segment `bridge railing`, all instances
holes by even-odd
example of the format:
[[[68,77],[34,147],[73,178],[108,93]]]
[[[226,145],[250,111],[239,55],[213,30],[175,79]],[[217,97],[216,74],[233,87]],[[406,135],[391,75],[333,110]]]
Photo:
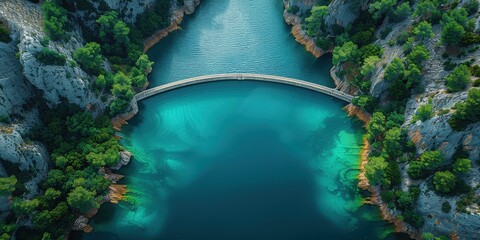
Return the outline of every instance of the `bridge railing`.
[[[291,85],[320,92],[350,103],[354,97],[338,90],[317,84],[301,80],[290,78],[277,76],[257,74],[233,73],[235,74],[220,74],[203,76],[185,79],[169,83],[143,91],[135,95],[135,100],[138,101],[160,93],[187,86],[203,83],[217,81],[245,80],[260,81],[271,82]]]

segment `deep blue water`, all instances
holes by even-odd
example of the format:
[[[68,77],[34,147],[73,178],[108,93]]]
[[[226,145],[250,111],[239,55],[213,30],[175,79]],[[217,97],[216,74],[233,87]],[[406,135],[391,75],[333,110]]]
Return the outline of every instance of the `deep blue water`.
[[[133,161],[120,171],[127,176],[123,182],[129,187],[127,198],[116,207],[106,203],[92,222],[95,229],[93,233],[85,235],[84,239],[160,239],[171,240],[200,239],[379,239],[388,235],[392,230],[388,224],[380,220],[376,207],[362,205],[362,197],[357,187],[359,156],[363,131],[361,124],[346,116],[342,108],[346,103],[312,91],[270,83],[232,81],[197,85],[168,92],[140,102],[140,111],[122,131],[122,144],[135,155]],[[296,43],[282,17],[283,7],[280,0],[204,0],[194,15],[186,18],[181,30],[173,33],[150,50],[148,55],[156,63],[150,78],[151,87],[190,77],[219,73],[244,72],[269,74],[297,78],[333,87],[328,71],[332,65],[329,55],[317,60]]]

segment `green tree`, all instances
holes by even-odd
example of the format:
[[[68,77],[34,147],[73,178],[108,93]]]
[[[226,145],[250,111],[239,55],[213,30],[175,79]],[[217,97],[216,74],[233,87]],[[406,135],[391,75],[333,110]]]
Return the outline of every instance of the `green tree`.
[[[418,3],[416,9],[413,15],[419,17],[423,20],[430,20],[438,18],[441,16],[441,11],[440,13],[438,3],[435,2],[430,0],[425,0]]]
[[[387,66],[386,71],[385,69],[384,79],[390,82],[392,82],[399,79],[399,78],[403,78],[405,74],[405,68],[404,64],[402,60],[398,58],[394,58],[391,63]]]
[[[76,187],[68,194],[67,201],[70,206],[80,211],[80,212],[85,213],[91,210],[91,209],[98,208],[99,204],[95,198],[96,192],[94,191],[89,191],[83,187],[79,186],[80,187]]]
[[[118,21],[118,15],[117,13],[113,11],[109,11],[97,19],[96,22],[99,26],[99,36],[103,43],[104,42],[109,42],[113,41],[114,37],[114,33],[113,33],[115,25]]]
[[[5,233],[4,233],[0,236],[0,240],[10,240],[11,238],[11,236],[9,234]]]
[[[449,45],[455,45],[459,44],[462,37],[465,33],[464,27],[463,27],[455,21],[449,21],[444,25],[441,36],[441,40],[444,44]]]
[[[428,59],[430,54],[428,50],[425,46],[421,45],[416,45],[418,46],[413,47],[412,51],[407,55],[407,59],[409,63],[412,63],[418,66],[421,66],[422,62]]]
[[[370,139],[374,141],[384,134],[385,132],[385,123],[386,119],[382,112],[375,112],[374,113],[367,127],[368,134]]]
[[[375,71],[376,67],[376,65],[380,60],[380,58],[376,56],[370,56],[365,59],[360,71],[363,76],[367,76],[371,74]]]
[[[135,64],[139,70],[141,70],[144,74],[148,74],[152,71],[152,67],[154,63],[153,62],[149,60],[148,55],[144,54],[141,54]]]
[[[44,28],[46,32],[52,40],[58,40],[63,39],[67,36],[68,20],[67,15],[67,11],[63,8],[57,5],[54,1],[48,0],[43,3],[41,8],[44,19],[43,22]]]
[[[336,65],[343,62],[350,60],[357,50],[359,48],[352,42],[347,42],[341,46],[337,46],[333,51],[333,64]]]
[[[444,163],[444,159],[443,154],[439,151],[426,151],[421,155],[420,160],[422,164],[425,169],[432,169],[437,167]]]
[[[443,14],[442,21],[443,24],[447,23],[451,21],[455,21],[456,22],[463,27],[467,27],[468,23],[468,14],[465,8],[454,8],[448,15],[447,13]]]
[[[116,43],[120,44],[123,46],[124,46],[130,42],[129,36],[130,30],[128,26],[122,21],[118,21],[114,26],[113,32]]]
[[[94,121],[92,114],[89,112],[81,112],[69,117],[67,117],[66,122],[67,128],[70,134],[77,136],[87,137],[90,136],[95,132]]]
[[[447,193],[451,192],[454,188],[457,180],[456,176],[449,171],[439,171],[441,172],[436,172],[433,178],[433,183],[436,191],[443,193]]]
[[[464,64],[457,66],[445,79],[446,84],[448,92],[456,92],[464,90],[470,82],[471,74],[469,68],[465,65]]]
[[[409,3],[410,2],[405,2],[401,4],[394,10],[392,20],[397,22],[405,19],[411,15],[412,9]]]
[[[383,140],[384,149],[391,158],[395,158],[400,156],[403,152],[402,140],[402,132],[400,128],[396,127],[390,129],[386,132],[384,142]]]
[[[461,158],[462,159],[457,159],[453,165],[453,171],[456,173],[464,173],[468,172],[471,168],[471,162],[469,159]]]
[[[361,95],[357,97],[355,97],[352,101],[352,103],[367,111],[371,112],[373,110],[375,103],[375,98],[369,95]]]
[[[74,59],[79,63],[82,68],[82,69],[91,74],[95,74],[96,75],[102,72],[103,59],[101,53],[101,48],[99,44],[94,42],[90,42],[85,45],[85,47],[79,48],[74,54]]]
[[[419,120],[423,122],[433,117],[433,105],[431,104],[423,104],[425,105],[421,105],[417,110],[413,119],[414,123],[415,122]]]
[[[98,88],[103,89],[106,87],[107,83],[106,77],[104,75],[100,74],[97,78],[95,82],[96,86],[98,86]]]
[[[395,5],[397,4],[397,0],[375,0],[374,2],[369,5],[369,12],[373,14],[373,18],[375,19],[379,19],[385,14],[392,10]]]
[[[39,205],[39,201],[38,199],[26,200],[18,198],[15,198],[13,202],[12,209],[17,216],[19,216],[32,213]]]
[[[60,189],[65,181],[66,180],[65,177],[66,177],[62,171],[58,169],[53,169],[48,172],[47,177],[43,184],[46,188],[52,187],[53,188]]]
[[[469,90],[466,101],[464,102],[458,102],[455,106],[456,110],[453,115],[449,122],[453,129],[460,130],[464,129],[468,125],[472,123],[476,122],[480,120],[480,89],[473,88]]]
[[[421,21],[413,30],[413,34],[414,33],[417,39],[422,40],[426,40],[431,38],[435,35],[432,30],[432,27],[430,23],[425,21]]]
[[[1,178],[0,179],[0,196],[6,196],[10,195],[14,190],[15,192],[15,186],[17,182],[17,180],[16,176],[12,175],[12,176]]]
[[[416,85],[420,83],[421,77],[421,71],[419,67],[416,64],[412,63],[408,65],[408,69],[405,73],[406,81],[407,81],[406,86],[407,89],[410,89]]]
[[[314,6],[311,10],[311,15],[305,19],[306,26],[307,30],[307,35],[313,37],[315,36],[322,30],[320,29],[324,27],[325,23],[324,21],[326,16],[328,15],[328,7],[326,6]]]
[[[135,67],[133,67],[130,72],[129,75],[130,78],[134,87],[142,87],[146,85],[147,79],[146,75],[142,71]]]
[[[370,157],[368,162],[366,166],[365,165],[366,175],[371,185],[385,184],[389,184],[388,179],[384,178],[386,177],[385,172],[388,166],[388,164],[383,157]]]
[[[60,198],[61,192],[53,188],[49,188],[45,191],[44,196],[45,198],[50,201],[53,201],[56,200],[59,196]]]

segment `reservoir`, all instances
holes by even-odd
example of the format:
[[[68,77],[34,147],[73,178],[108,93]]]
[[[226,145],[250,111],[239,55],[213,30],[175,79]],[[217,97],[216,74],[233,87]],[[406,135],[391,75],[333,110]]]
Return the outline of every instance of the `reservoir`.
[[[173,240],[206,239],[216,240],[239,239],[400,239],[391,235],[392,227],[380,219],[377,207],[362,204],[362,195],[358,189],[359,157],[364,131],[360,122],[347,116],[342,109],[346,103],[317,92],[279,84],[248,81],[229,81],[195,85],[164,93],[139,102],[139,112],[121,131],[123,147],[133,153],[134,159],[119,172],[127,177],[121,181],[129,187],[126,199],[117,205],[105,204],[91,221],[95,230],[83,239],[152,239]],[[283,19],[283,8],[281,0],[204,0],[193,15],[185,17],[181,30],[172,33],[147,52],[155,65],[149,77],[151,87],[196,76],[226,73],[255,73],[289,77],[312,82],[330,87],[334,86],[329,74],[331,57],[326,55],[317,60],[295,41]]]

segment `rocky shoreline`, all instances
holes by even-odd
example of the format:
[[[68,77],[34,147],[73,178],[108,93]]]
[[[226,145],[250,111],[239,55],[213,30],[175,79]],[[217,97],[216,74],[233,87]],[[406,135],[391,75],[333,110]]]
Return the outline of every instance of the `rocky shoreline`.
[[[292,14],[289,13],[285,10],[283,14],[284,19],[285,21],[288,25],[292,25],[292,29],[291,32],[294,37],[296,41],[305,46],[306,51],[310,52],[311,54],[317,58],[318,58],[327,52],[317,46],[314,39],[306,34],[306,32],[302,29],[301,24],[301,19],[299,16]],[[286,10],[289,6],[289,3],[285,0],[283,1],[284,7]],[[329,52],[331,51],[326,51]]]
[[[169,35],[169,33],[174,31],[180,29],[179,25],[183,20],[185,14],[190,14],[194,13],[196,7],[200,4],[200,0],[184,0],[184,5],[173,10],[171,21],[171,24],[167,27],[158,31],[151,36],[144,40],[144,54],[152,47],[165,37]]]

